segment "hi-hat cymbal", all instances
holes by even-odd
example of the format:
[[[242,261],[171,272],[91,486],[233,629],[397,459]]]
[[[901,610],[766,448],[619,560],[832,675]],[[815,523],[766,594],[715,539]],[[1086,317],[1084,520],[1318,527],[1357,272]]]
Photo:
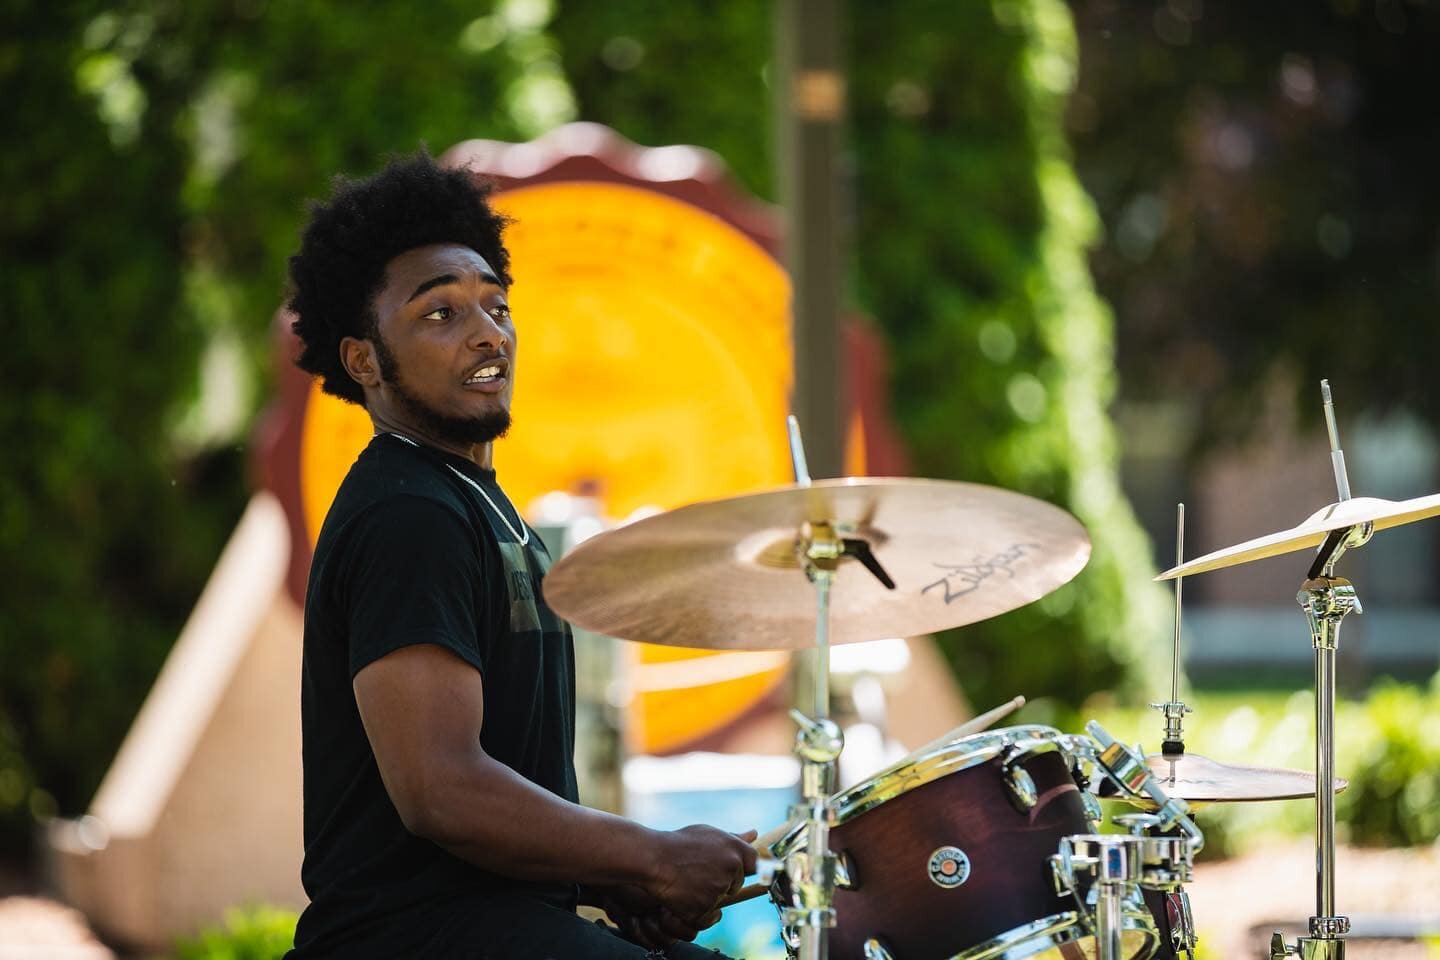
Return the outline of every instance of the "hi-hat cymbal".
[[[897,586],[890,591],[852,557],[842,558],[831,593],[830,641],[835,644],[918,635],[983,620],[1039,599],[1077,575],[1089,558],[1090,544],[1082,525],[1062,509],[1019,493],[976,484],[908,478],[841,478],[691,505],[638,521],[590,539],[559,561],[544,579],[546,604],[579,627],[630,640],[713,649],[799,649],[814,645],[817,595],[796,560],[796,542],[805,524],[829,522],[840,536],[864,540]]]
[[[1325,507],[1295,527],[1222,549],[1184,563],[1159,575],[1156,580],[1166,580],[1195,574],[1319,546],[1329,532],[1368,522],[1380,530],[1440,515],[1440,494],[1402,501],[1393,501],[1375,498],[1355,498]]]
[[[1281,768],[1267,768],[1225,764],[1197,754],[1187,753],[1175,758],[1169,758],[1159,754],[1148,755],[1145,762],[1167,795],[1195,804],[1268,801],[1314,797],[1316,788],[1316,778],[1311,772]],[[1342,792],[1348,785],[1348,781],[1336,777],[1335,793]],[[1155,805],[1147,800],[1132,799],[1127,802],[1153,809]]]

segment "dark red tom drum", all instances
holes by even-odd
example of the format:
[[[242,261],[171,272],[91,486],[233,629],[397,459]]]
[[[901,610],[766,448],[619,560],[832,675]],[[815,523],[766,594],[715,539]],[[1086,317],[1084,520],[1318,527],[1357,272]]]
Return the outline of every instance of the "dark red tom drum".
[[[1096,944],[1074,899],[1057,893],[1049,864],[1063,836],[1093,832],[1073,770],[1069,739],[1051,727],[1026,725],[975,734],[902,762],[833,797],[836,818],[829,840],[839,859],[841,881],[833,899],[838,921],[829,938],[830,960],[1075,960],[1097,956]],[[1159,939],[1153,919],[1138,896],[1125,909],[1123,944],[1127,960],[1150,958]],[[804,831],[798,827],[771,848],[780,859],[804,843]],[[778,907],[788,903],[789,888],[782,872],[770,892]],[[784,931],[792,950],[799,944],[794,930]]]

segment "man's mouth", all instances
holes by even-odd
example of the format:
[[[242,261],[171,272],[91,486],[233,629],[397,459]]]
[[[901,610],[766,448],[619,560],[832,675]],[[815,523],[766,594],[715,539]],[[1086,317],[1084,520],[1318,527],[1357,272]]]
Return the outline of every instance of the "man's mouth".
[[[508,362],[502,359],[497,359],[488,362],[476,369],[463,383],[468,384],[476,384],[480,385],[495,383],[503,379],[508,371]]]

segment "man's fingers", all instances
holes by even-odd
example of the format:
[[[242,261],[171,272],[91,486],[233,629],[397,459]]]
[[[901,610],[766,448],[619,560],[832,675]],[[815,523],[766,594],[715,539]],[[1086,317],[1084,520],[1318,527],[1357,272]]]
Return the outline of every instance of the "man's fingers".
[[[744,871],[746,875],[752,874],[756,871],[758,854],[757,850],[747,842],[740,852]],[[748,831],[746,832],[754,840],[755,830]]]
[[[702,927],[698,926],[662,909],[658,925],[665,935],[674,940],[692,941]]]
[[[666,933],[662,926],[660,917],[652,914],[639,919],[639,925],[643,933],[642,945],[655,949],[664,949],[674,942],[676,938]]]

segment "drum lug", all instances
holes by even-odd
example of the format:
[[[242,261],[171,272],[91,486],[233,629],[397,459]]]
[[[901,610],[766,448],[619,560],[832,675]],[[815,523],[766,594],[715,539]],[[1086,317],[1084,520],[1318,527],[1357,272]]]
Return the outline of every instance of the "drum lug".
[[[1172,947],[1177,956],[1183,956],[1189,960],[1194,960],[1198,938],[1196,934],[1188,895],[1183,889],[1165,895],[1172,931]]]
[[[1081,790],[1081,797],[1086,819],[1090,823],[1092,830],[1098,831],[1104,821],[1104,812],[1099,800],[1095,795],[1087,790]]]
[[[1009,789],[1012,802],[1021,813],[1026,813],[1034,807],[1038,800],[1038,792],[1032,776],[1021,766],[1007,761],[1005,768],[1005,774],[1006,784]]]
[[[863,954],[864,960],[894,960],[893,956],[878,939],[872,937],[867,939],[863,945]]]
[[[1072,895],[1074,891],[1061,856],[1057,854],[1047,858],[1050,870],[1052,885],[1057,895],[1063,897]]]
[[[834,881],[837,889],[854,890],[858,884],[858,876],[852,867],[848,854],[842,850],[834,854]]]

